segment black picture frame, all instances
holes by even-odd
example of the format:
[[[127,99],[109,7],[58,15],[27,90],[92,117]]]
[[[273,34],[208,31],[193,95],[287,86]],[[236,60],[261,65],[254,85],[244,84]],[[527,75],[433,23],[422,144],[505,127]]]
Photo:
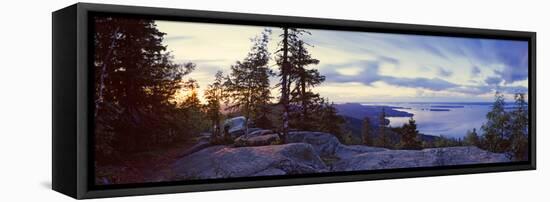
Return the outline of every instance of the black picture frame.
[[[528,32],[436,26],[389,23],[267,15],[144,7],[78,3],[52,13],[52,76],[52,107],[53,111],[52,124],[52,189],[77,199],[154,194],[264,187],[313,184],[401,178],[513,171],[536,169],[536,32]],[[387,170],[316,174],[293,176],[280,176],[233,179],[205,180],[190,183],[180,182],[169,182],[99,187],[93,184],[93,128],[93,91],[94,79],[91,65],[93,48],[91,42],[91,16],[102,14],[132,16],[165,20],[247,25],[278,26],[292,26],[305,28],[411,34],[422,35],[524,40],[529,44],[528,80],[529,102],[529,160],[524,162],[468,165],[442,167],[397,169]]]

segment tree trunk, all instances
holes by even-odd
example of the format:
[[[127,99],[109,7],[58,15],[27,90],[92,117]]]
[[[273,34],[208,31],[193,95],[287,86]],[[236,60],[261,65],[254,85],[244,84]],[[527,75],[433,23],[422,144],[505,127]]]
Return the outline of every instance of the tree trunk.
[[[307,130],[306,129],[307,124],[305,124],[307,121],[307,102],[308,98],[306,96],[306,73],[304,68],[302,64],[302,55],[299,55],[298,62],[299,67],[300,71],[300,79],[301,95],[302,115],[302,125],[305,126],[301,129]],[[300,46],[300,51],[299,49],[298,53],[302,53],[302,46]]]
[[[282,102],[284,110],[282,120],[283,118],[283,141],[286,141],[288,134],[288,108],[289,108],[288,104],[289,100],[288,89],[288,71],[289,67],[288,54],[288,28],[286,27],[282,29],[284,30],[283,38],[283,51],[282,76]]]
[[[98,94],[98,98],[95,103],[94,117],[97,117],[101,102],[102,104],[103,102],[103,92],[105,88],[105,84],[104,83],[107,76],[107,62],[111,56],[114,48],[117,37],[118,31],[119,31],[119,27],[117,27],[114,32],[113,35],[107,54],[105,56],[103,64],[101,69],[99,85]]]

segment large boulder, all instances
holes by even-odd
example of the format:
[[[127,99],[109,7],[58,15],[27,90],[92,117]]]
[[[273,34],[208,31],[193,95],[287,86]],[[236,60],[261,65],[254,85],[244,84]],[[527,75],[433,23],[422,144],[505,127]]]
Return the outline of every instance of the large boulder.
[[[242,116],[238,116],[238,117],[231,118],[224,121],[223,128],[224,132],[226,132],[233,138],[240,137],[238,136],[244,135],[246,127],[246,117]]]
[[[245,135],[247,129],[246,124],[246,117],[242,116],[238,116],[238,117],[231,118],[224,121],[223,128],[223,130],[229,134],[232,138],[237,138],[243,135]],[[257,131],[263,129],[257,128],[253,128],[249,126],[254,125],[249,121],[248,125],[249,125],[247,133],[250,134]]]
[[[328,170],[324,163],[316,153],[311,145],[303,143],[291,143],[293,144],[247,147],[212,146],[186,156],[177,161],[172,166],[178,180],[201,179],[223,178],[236,177],[279,175],[297,174],[327,172]]]
[[[419,150],[388,150],[373,152],[358,153],[353,155],[349,155],[332,164],[330,169],[333,171],[346,171],[369,170],[418,167],[425,167],[442,166],[457,165],[476,164],[493,163],[508,162],[510,161],[505,154],[493,153],[475,147],[469,146],[467,147],[456,147],[434,148]]]

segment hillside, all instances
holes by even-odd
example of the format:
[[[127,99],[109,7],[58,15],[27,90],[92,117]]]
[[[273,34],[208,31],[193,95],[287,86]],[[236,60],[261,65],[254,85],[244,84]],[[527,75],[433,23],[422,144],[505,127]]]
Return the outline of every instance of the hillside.
[[[379,124],[379,116],[383,108],[388,118],[389,117],[411,117],[414,115],[407,112],[399,111],[400,107],[387,106],[375,105],[363,105],[356,103],[347,103],[343,104],[338,104],[334,106],[338,110],[338,114],[342,116],[345,120],[345,130],[349,131],[352,135],[355,140],[360,140],[361,138],[363,121],[365,117],[368,117],[371,123],[371,131],[377,131]],[[440,137],[431,135],[424,134],[420,134],[421,140],[428,142],[434,142]],[[394,144],[398,143],[400,139],[400,135],[392,131],[388,131],[388,136],[389,134],[391,140]],[[377,132],[371,132],[373,138],[377,138]],[[385,120],[389,123],[388,119]]]

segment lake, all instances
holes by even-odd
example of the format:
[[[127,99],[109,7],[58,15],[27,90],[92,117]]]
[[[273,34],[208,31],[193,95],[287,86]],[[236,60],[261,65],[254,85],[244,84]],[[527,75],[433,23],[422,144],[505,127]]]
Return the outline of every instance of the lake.
[[[416,121],[418,130],[422,133],[437,136],[442,135],[448,137],[461,138],[465,136],[468,130],[472,130],[474,128],[479,131],[481,126],[486,120],[486,115],[491,109],[493,103],[369,103],[363,105],[383,105],[397,107],[401,107],[394,110],[408,112],[414,114],[414,118]],[[409,118],[407,117],[387,117],[390,121],[390,126],[395,127],[399,127],[408,122]]]

